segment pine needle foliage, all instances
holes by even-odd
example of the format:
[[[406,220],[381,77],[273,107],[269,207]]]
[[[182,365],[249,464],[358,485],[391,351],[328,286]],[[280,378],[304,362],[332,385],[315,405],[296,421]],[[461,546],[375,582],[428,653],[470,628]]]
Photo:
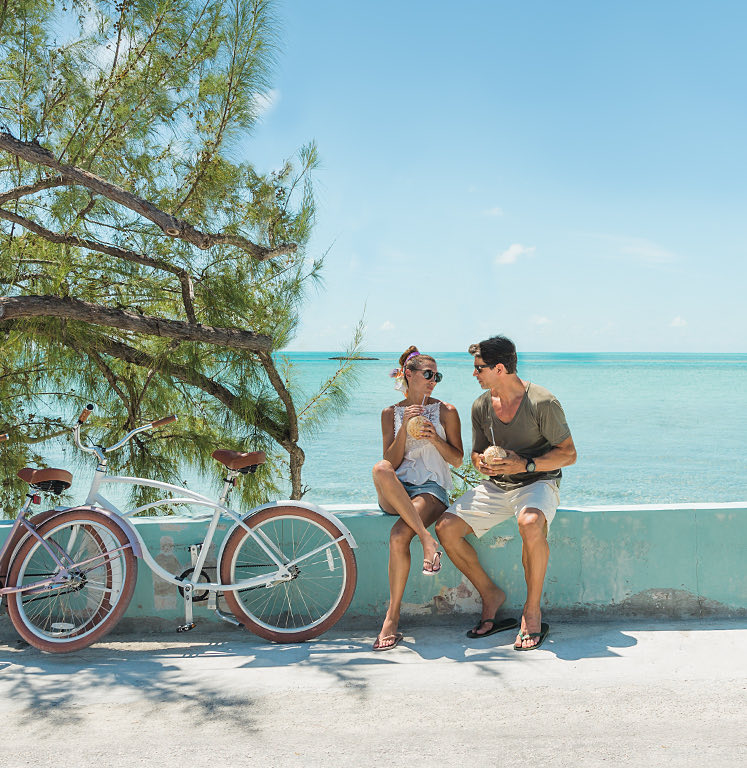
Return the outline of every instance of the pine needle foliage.
[[[470,459],[466,459],[458,469],[451,467],[451,473],[454,485],[449,494],[449,499],[452,503],[465,493],[478,485],[484,478],[473,465]]]
[[[238,485],[245,504],[255,504],[275,495],[288,475],[294,499],[302,496],[300,430],[317,428],[344,407],[353,378],[349,361],[305,403],[278,353],[293,339],[309,289],[319,284],[323,261],[305,253],[315,217],[313,174],[320,160],[313,142],[267,174],[240,157],[240,144],[253,129],[271,95],[272,72],[279,45],[279,29],[272,0],[4,0],[0,5],[0,409],[0,429],[12,435],[0,450],[0,491],[6,509],[25,489],[14,473],[25,464],[41,466],[44,440],[70,441],[67,426],[87,401],[98,406],[87,429],[98,444],[111,444],[136,425],[174,412],[180,420],[139,437],[112,458],[112,468],[176,483],[187,465],[220,479],[222,471],[209,455],[216,447],[267,451],[269,462]],[[136,488],[133,502],[146,503],[154,492]],[[350,350],[359,350],[362,332],[358,329]]]

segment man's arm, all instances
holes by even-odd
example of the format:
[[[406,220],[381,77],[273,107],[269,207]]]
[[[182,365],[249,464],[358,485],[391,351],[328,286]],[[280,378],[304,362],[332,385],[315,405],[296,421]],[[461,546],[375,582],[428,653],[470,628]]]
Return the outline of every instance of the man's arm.
[[[576,463],[577,454],[572,437],[569,436],[543,455],[534,458],[536,472],[549,472]],[[472,461],[480,473],[492,476],[526,473],[527,459],[509,450],[505,458],[489,466],[482,462],[481,454],[472,452]]]

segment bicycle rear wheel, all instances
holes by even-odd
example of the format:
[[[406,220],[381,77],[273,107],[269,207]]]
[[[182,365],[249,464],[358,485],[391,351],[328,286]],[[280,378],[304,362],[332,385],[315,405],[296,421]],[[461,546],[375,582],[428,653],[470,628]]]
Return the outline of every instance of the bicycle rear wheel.
[[[280,643],[300,642],[314,638],[331,628],[342,616],[351,602],[357,579],[357,568],[353,550],[333,522],[313,510],[289,506],[269,508],[251,515],[244,520],[254,535],[239,527],[235,529],[226,543],[220,564],[221,583],[233,584],[258,576],[271,576],[277,572],[277,566],[258,542],[258,537],[294,575],[290,581],[269,581],[268,585],[224,592],[225,600],[239,622],[261,637]]]
[[[127,609],[133,593],[137,577],[137,561],[126,534],[117,524],[106,515],[91,509],[64,512],[40,526],[37,533],[71,572],[68,578],[54,585],[8,595],[8,610],[11,621],[21,637],[35,647],[47,652],[60,653],[79,650],[101,639],[117,622]],[[42,542],[33,535],[29,535],[10,565],[7,586],[21,586],[36,583],[52,577],[59,572],[59,567]]]

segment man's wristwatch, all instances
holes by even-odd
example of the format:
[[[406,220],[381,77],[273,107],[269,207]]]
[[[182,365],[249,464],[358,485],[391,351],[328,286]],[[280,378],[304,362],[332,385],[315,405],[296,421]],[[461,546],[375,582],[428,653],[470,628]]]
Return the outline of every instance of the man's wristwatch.
[[[535,461],[531,458],[527,460],[526,465],[526,471],[527,473],[531,473],[535,472],[536,468]]]

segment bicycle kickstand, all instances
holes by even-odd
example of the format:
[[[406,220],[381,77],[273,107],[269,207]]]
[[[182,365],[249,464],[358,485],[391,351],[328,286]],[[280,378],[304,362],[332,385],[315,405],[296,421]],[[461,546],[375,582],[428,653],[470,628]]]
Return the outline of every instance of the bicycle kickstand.
[[[192,600],[193,592],[193,584],[185,584],[183,588],[185,605],[185,623],[177,627],[176,631],[179,633],[189,631],[197,626],[193,620]]]

